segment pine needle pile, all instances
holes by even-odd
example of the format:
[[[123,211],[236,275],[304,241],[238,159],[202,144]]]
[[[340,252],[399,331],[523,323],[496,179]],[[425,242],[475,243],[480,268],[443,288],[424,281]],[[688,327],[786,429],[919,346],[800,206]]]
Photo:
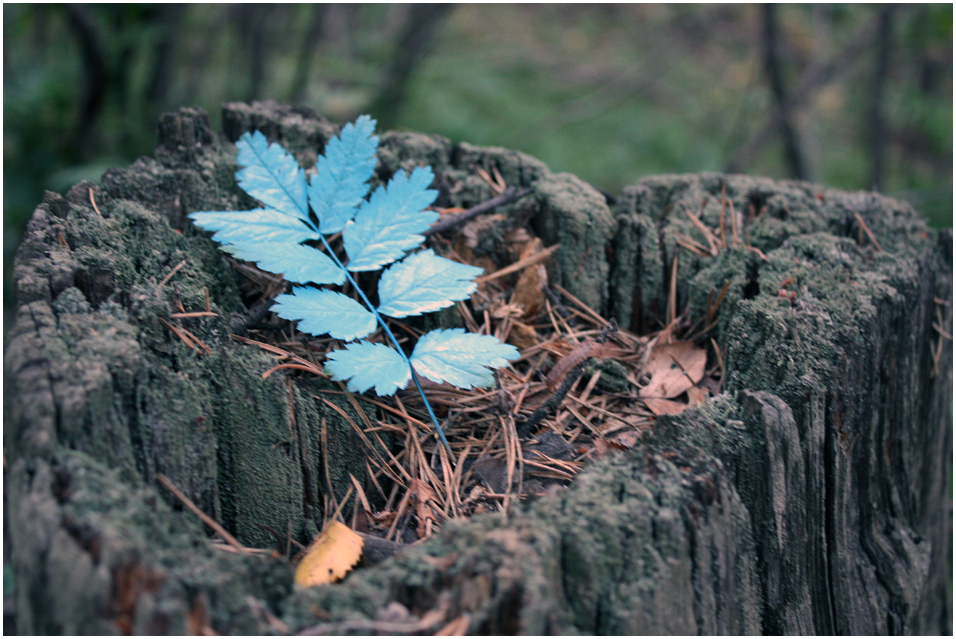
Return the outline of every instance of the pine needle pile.
[[[533,207],[515,206],[519,213],[506,216],[493,212],[501,205],[517,202],[531,192],[509,188],[496,169],[473,168],[496,196],[469,210],[435,208],[434,174],[427,166],[399,172],[369,193],[376,163],[375,121],[363,115],[329,142],[314,171],[306,172],[291,154],[259,132],[244,134],[237,143],[237,184],[260,205],[248,211],[202,211],[189,214],[197,226],[212,232],[243,279],[250,310],[241,320],[237,340],[275,354],[279,360],[262,377],[279,372],[320,376],[339,386],[313,395],[353,429],[364,450],[365,470],[337,500],[326,457],[320,504],[325,526],[338,519],[354,530],[391,542],[410,543],[433,535],[447,520],[495,510],[509,514],[519,501],[565,487],[589,460],[633,447],[661,415],[675,415],[719,392],[723,358],[715,342],[704,343],[728,287],[710,299],[705,320],[692,325],[676,309],[677,258],[670,269],[670,294],[659,332],[641,336],[627,332],[549,279],[548,262],[561,245],[547,246],[528,229]],[[722,212],[719,232],[712,232],[691,215],[709,245],[681,236],[680,245],[693,253],[714,255],[729,245]],[[171,332],[199,353],[210,348],[183,328],[166,323]],[[731,207],[730,244],[739,244],[735,213]],[[445,328],[437,328],[422,316],[440,311]],[[322,422],[322,455],[328,456],[328,425]],[[290,402],[295,397],[288,377]]]
[[[547,247],[523,226],[510,229],[505,236],[504,264],[473,251],[491,224],[501,224],[503,216],[490,216],[471,220],[459,231],[433,235],[430,242],[437,254],[485,269],[474,295],[454,306],[457,319],[472,333],[493,336],[518,348],[520,357],[497,371],[495,388],[465,390],[448,385],[423,384],[454,453],[452,458],[436,439],[420,397],[411,388],[390,397],[356,396],[344,388],[315,396],[349,423],[362,442],[367,456],[366,477],[355,477],[343,499],[336,502],[329,479],[324,493],[326,518],[336,517],[358,530],[404,544],[432,536],[446,520],[494,510],[508,513],[518,501],[566,486],[589,460],[632,447],[660,415],[677,414],[719,392],[723,358],[712,341],[705,348],[679,337],[694,329],[683,317],[669,317],[665,327],[650,335],[637,336],[601,316],[562,287],[548,285],[547,262],[559,246]],[[254,338],[236,338],[278,355],[277,366],[263,373],[265,377],[283,368],[328,378],[321,364],[337,340],[312,338],[286,325],[276,341],[276,331],[250,331]],[[237,261],[234,266],[248,277],[247,287],[265,298],[276,293],[281,279]],[[390,320],[395,333],[415,340],[423,332],[399,320]],[[330,400],[336,395],[347,399],[358,419]],[[712,321],[723,295],[712,298],[708,319]],[[436,225],[460,211],[445,211]]]

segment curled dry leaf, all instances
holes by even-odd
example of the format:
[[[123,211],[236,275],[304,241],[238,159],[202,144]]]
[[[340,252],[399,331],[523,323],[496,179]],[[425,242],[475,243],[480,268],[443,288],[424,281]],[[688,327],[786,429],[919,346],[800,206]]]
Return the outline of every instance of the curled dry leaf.
[[[689,341],[667,344],[659,344],[652,349],[645,365],[645,373],[650,374],[650,381],[640,392],[640,398],[673,399],[696,385],[704,376],[706,361],[706,351]]]
[[[507,341],[517,347],[520,351],[524,351],[539,343],[537,332],[533,327],[520,322],[513,321]]]
[[[539,315],[544,306],[543,288],[548,284],[547,272],[545,266],[539,263],[529,266],[523,270],[513,290],[510,303],[521,306],[525,318],[534,319]]]
[[[695,386],[687,390],[688,398],[688,406],[693,407],[701,405],[707,400],[709,393],[707,389]]]
[[[333,521],[324,533],[320,534],[306,551],[295,572],[295,583],[307,587],[331,583],[342,579],[354,567],[361,557],[364,543],[362,538],[342,523]]]
[[[548,283],[547,271],[543,263],[533,264],[522,270],[511,296],[510,303],[520,305],[523,309],[524,317],[530,319],[536,318],[544,307],[544,298],[543,289]],[[538,238],[532,238],[524,244],[519,253],[519,259],[524,260],[544,251],[544,243]]]
[[[627,431],[614,436],[611,440],[627,449],[629,449],[633,447],[641,437],[641,433],[638,431]]]

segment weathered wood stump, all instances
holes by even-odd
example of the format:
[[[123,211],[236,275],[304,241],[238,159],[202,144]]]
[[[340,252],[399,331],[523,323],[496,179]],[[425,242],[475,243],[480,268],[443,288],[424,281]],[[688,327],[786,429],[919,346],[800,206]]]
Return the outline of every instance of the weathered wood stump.
[[[660,422],[630,451],[605,456],[584,469],[568,488],[523,505],[508,517],[487,515],[447,523],[438,536],[333,585],[303,591],[282,561],[212,549],[201,523],[155,481],[162,473],[243,542],[256,547],[274,543],[261,523],[306,541],[316,531],[326,470],[338,491],[365,468],[361,444],[336,413],[310,397],[326,381],[277,375],[261,379],[273,358],[230,339],[248,313],[234,272],[213,243],[184,217],[194,210],[248,209],[253,203],[235,185],[233,139],[256,127],[309,163],[337,129],[311,111],[266,104],[225,106],[223,139],[213,133],[204,112],[188,109],[163,116],[155,159],[144,159],[59,195],[49,193],[34,214],[14,265],[18,310],[7,337],[4,362],[5,538],[10,543],[17,633],[197,633],[207,626],[221,633],[334,632],[434,632],[453,621],[470,633],[951,634],[951,568],[952,234],[930,232],[908,205],[873,194],[841,192],[810,184],[713,174],[652,177],[626,189],[613,203],[586,183],[518,152],[469,146],[418,134],[383,134],[378,175],[383,180],[399,168],[428,163],[442,184],[463,183],[454,193],[442,190],[443,205],[472,206],[493,195],[468,166],[495,167],[510,185],[533,188],[535,195],[498,212],[525,216],[547,244],[561,242],[551,278],[597,310],[638,331],[652,325],[674,285],[680,305],[702,317],[710,294],[729,281],[715,336],[726,355],[723,393],[700,408]],[[725,228],[729,248],[704,256],[679,248],[680,234],[695,237],[690,212],[715,229],[724,203],[743,214],[744,228]],[[199,356],[164,326],[177,297],[188,310],[204,307],[206,288],[215,317],[183,321],[212,351]],[[328,469],[320,468],[322,420],[328,423]],[[677,255],[677,282],[668,281]],[[160,281],[185,259],[172,280]]]

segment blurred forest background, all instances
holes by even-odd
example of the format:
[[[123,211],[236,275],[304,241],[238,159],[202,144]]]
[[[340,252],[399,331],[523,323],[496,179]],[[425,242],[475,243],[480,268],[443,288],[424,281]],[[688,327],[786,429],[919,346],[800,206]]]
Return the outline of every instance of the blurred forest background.
[[[543,159],[554,171],[569,171],[612,193],[648,174],[723,170],[810,180],[845,189],[874,189],[909,201],[936,227],[952,226],[953,188],[953,5],[548,5],[124,4],[102,5],[3,4],[4,192],[4,307],[11,309],[10,261],[25,224],[45,190],[64,192],[81,178],[97,180],[109,166],[124,166],[154,149],[158,114],[182,106],[204,106],[218,131],[220,105],[225,101],[267,99],[306,105],[339,123],[369,112],[379,120],[379,130],[394,128],[440,134],[458,141],[515,148]]]

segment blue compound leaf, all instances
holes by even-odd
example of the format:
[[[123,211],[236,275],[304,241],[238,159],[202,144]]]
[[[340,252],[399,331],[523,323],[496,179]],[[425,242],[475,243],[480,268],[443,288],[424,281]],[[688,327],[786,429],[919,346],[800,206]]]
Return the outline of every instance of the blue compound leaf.
[[[520,355],[514,346],[500,343],[497,337],[467,333],[462,329],[439,329],[427,333],[419,339],[410,359],[417,373],[433,381],[440,383],[446,382],[461,388],[482,387],[493,385],[494,381],[492,370],[507,365],[509,360],[515,359]]]
[[[283,274],[284,278],[290,282],[343,285],[346,280],[346,273],[325,253],[309,246],[286,242],[238,242],[226,248],[238,259],[255,262],[261,270]]]
[[[298,243],[307,240],[319,239],[318,233],[299,218],[292,217],[273,209],[254,209],[247,211],[229,211],[195,212],[189,215],[196,225],[208,231],[215,231],[213,239],[223,244],[230,244],[242,242],[270,241]]]
[[[347,341],[364,337],[374,331],[377,323],[376,315],[350,297],[334,291],[305,287],[294,287],[292,295],[284,294],[276,297],[276,304],[270,309],[284,319],[299,320],[299,329],[313,335],[328,334],[335,338]]]
[[[410,174],[400,171],[365,199],[375,168],[378,139],[374,134],[375,120],[363,115],[328,142],[310,181],[292,155],[259,132],[246,133],[237,141],[238,185],[264,206],[248,211],[203,211],[189,216],[236,258],[254,262],[263,270],[284,274],[288,281],[311,285],[341,285],[349,281],[363,303],[335,291],[308,286],[294,287],[291,294],[278,295],[271,310],[284,319],[297,322],[301,331],[348,341],[366,338],[380,325],[392,345],[356,341],[328,354],[326,369],[333,379],[347,382],[352,392],[364,392],[373,387],[379,395],[391,395],[414,379],[442,443],[451,450],[414,372],[433,380],[467,388],[492,384],[493,371],[519,356],[516,349],[491,337],[464,333],[462,329],[436,330],[419,339],[410,359],[405,355],[382,316],[401,318],[440,310],[468,297],[476,290],[474,279],[482,270],[439,257],[430,249],[406,256],[424,242],[423,233],[439,216],[428,208],[438,195],[429,187],[435,178],[430,168],[417,168]],[[379,279],[379,308],[375,308],[349,272],[374,271],[391,264]],[[333,250],[325,236],[341,231],[348,267]],[[324,251],[305,243],[318,240]]]
[[[391,317],[400,318],[436,311],[450,306],[455,302],[469,298],[478,285],[472,280],[484,271],[479,268],[459,263],[437,256],[429,249],[411,255],[388,268],[381,276],[378,287],[379,295],[378,311]]]
[[[348,381],[348,390],[361,393],[374,386],[377,394],[381,396],[393,395],[396,391],[405,388],[411,376],[411,371],[405,359],[393,348],[380,344],[363,341],[348,344],[344,349],[333,351],[328,355],[325,369],[335,381]]]
[[[324,154],[318,158],[316,174],[310,180],[308,191],[309,203],[319,222],[320,231],[325,235],[341,231],[347,222],[353,218],[368,192],[368,181],[374,173],[378,138],[374,135],[375,121],[368,116],[360,116],[355,123],[346,125],[339,136],[334,137],[327,145]]]
[[[237,163],[245,168],[238,171],[236,175],[238,183],[247,193],[267,206],[292,217],[308,220],[308,201],[304,171],[292,155],[279,144],[269,144],[262,132],[244,133],[237,142],[238,155]]]
[[[431,168],[415,168],[410,176],[400,171],[390,180],[386,187],[379,187],[359,209],[355,219],[346,224],[343,233],[344,246],[349,257],[348,270],[353,271],[366,271],[375,270],[402,257],[406,252],[419,246],[424,240],[423,232],[439,217],[438,213],[424,209],[437,198],[437,192],[428,188],[434,178]]]

